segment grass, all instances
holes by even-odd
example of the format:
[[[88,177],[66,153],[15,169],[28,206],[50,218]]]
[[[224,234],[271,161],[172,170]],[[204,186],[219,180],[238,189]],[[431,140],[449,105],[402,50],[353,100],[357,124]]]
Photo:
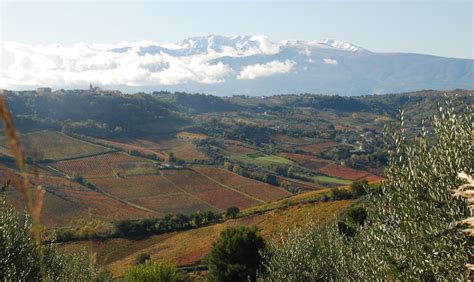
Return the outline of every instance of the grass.
[[[275,164],[288,165],[294,162],[284,157],[273,155],[266,155],[260,152],[258,152],[246,155],[247,154],[239,154],[230,152],[219,148],[218,150],[223,154],[228,157],[231,161],[236,162],[248,164],[254,164],[264,166]]]
[[[349,185],[354,181],[342,179],[333,177],[323,176],[314,176],[313,179],[319,182],[323,182],[335,184],[345,185]]]
[[[266,155],[268,156],[259,157],[252,159],[258,162],[270,163],[285,164],[290,164],[294,163],[290,160],[279,156],[273,155]]]
[[[176,137],[180,139],[198,140],[201,140],[207,138],[208,136],[204,134],[199,133],[195,133],[183,131],[176,134]]]
[[[299,194],[284,198],[277,201],[257,206],[246,209],[241,212],[242,217],[251,214],[264,212],[270,210],[282,208],[300,203],[318,199],[332,190],[330,189],[323,189],[319,190],[313,191]]]

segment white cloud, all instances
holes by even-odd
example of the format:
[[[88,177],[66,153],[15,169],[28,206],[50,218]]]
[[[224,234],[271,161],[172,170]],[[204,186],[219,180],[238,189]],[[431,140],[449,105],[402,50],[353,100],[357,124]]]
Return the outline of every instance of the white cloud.
[[[46,86],[57,87],[84,86],[90,83],[104,85],[148,86],[157,85],[171,85],[189,82],[210,83],[220,83],[235,72],[229,65],[214,60],[219,57],[214,54],[210,54],[187,56],[172,56],[163,52],[152,54],[148,53],[144,54],[139,53],[140,48],[156,44],[157,43],[143,41],[134,43],[125,42],[113,45],[77,43],[71,47],[64,47],[58,44],[44,45],[30,45],[13,42],[3,42],[0,47],[2,52],[2,58],[7,56],[8,60],[3,60],[0,72],[0,88],[16,89],[20,87],[29,87]],[[117,52],[113,49],[128,47],[124,52]]]
[[[306,46],[305,48],[299,51],[298,53],[302,55],[304,55],[308,57],[310,57],[312,53],[311,52]]]
[[[326,58],[325,60],[324,58],[324,63],[327,64],[336,65],[338,64],[337,60],[328,58]]]
[[[294,65],[296,65],[296,62],[291,60],[286,60],[283,62],[275,60],[265,64],[258,64],[250,65],[246,66],[242,69],[237,77],[239,79],[254,79],[260,77],[270,76],[275,74],[279,74],[286,73],[290,72]]]

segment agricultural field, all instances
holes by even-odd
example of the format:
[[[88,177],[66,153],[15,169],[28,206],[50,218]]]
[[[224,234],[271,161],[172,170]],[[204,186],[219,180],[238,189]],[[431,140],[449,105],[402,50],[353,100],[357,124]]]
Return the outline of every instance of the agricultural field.
[[[149,208],[158,212],[162,215],[171,214],[179,214],[177,213],[188,214],[198,211],[202,212],[207,211],[220,212],[221,210],[217,207],[213,206],[209,203],[193,195],[185,193],[172,193],[168,194],[156,196],[142,197],[133,200],[133,202],[145,207]]]
[[[234,141],[230,141],[228,142],[224,142],[225,144],[225,149],[231,153],[234,154],[241,154],[245,155],[257,153],[258,151],[241,142]]]
[[[208,157],[203,153],[198,150],[190,141],[173,138],[169,138],[151,137],[147,139],[135,139],[127,138],[122,140],[122,142],[154,151],[158,152],[165,152],[168,156],[171,152],[175,158],[189,162],[196,160],[208,160]]]
[[[125,204],[63,178],[43,175],[33,181],[34,186],[41,185],[45,191],[41,213],[41,222],[47,227],[68,225],[70,221],[77,220],[84,218],[92,218],[110,220],[133,218],[156,217],[159,213],[152,213],[141,210]],[[17,188],[12,184],[5,192],[8,201],[20,210],[24,209],[25,202],[23,197]],[[11,178],[4,171],[0,171],[0,180],[2,184]]]
[[[288,165],[293,163],[292,161],[286,158],[280,156],[274,155],[267,155],[263,153],[259,152],[247,155],[243,154],[238,154],[227,152],[223,152],[231,161],[246,164],[253,164],[258,165],[263,167],[271,165]]]
[[[82,157],[101,154],[112,151],[111,149],[80,140],[66,135],[62,133],[53,131],[39,131],[25,134],[20,137],[22,144],[28,156],[36,160],[43,161],[56,161]],[[0,142],[3,152],[7,151],[5,140],[1,137]]]
[[[166,160],[168,159],[168,155],[166,153],[159,150],[155,150],[151,149],[141,146],[114,141],[97,138],[91,138],[95,143],[104,144],[102,145],[109,146],[124,151],[128,153],[133,153],[131,152],[136,151],[143,155],[148,156],[154,156],[159,159]]]
[[[296,148],[300,149],[305,151],[316,155],[324,150],[327,150],[335,147],[339,144],[333,141],[326,141],[324,142],[306,145],[298,146]]]
[[[159,172],[159,170],[156,164],[148,161],[145,162],[128,162],[114,163],[113,162],[112,167],[116,175],[119,175],[120,177],[124,177],[136,175],[144,175],[155,174]]]
[[[323,182],[340,185],[349,185],[353,182],[352,181],[338,178],[319,175],[317,176],[312,177],[315,181],[319,182]]]
[[[61,249],[74,250],[85,248],[90,243],[93,249],[98,252],[99,258],[113,274],[115,278],[121,276],[128,265],[132,264],[136,256],[142,253],[149,253],[154,260],[164,261],[182,266],[187,265],[193,265],[200,262],[205,254],[209,252],[214,241],[218,238],[220,233],[227,227],[244,225],[249,226],[257,226],[265,240],[278,240],[281,234],[310,222],[321,226],[327,223],[343,210],[352,204],[351,200],[344,201],[324,202],[298,205],[279,210],[272,210],[264,213],[252,215],[196,229],[153,236],[142,240],[112,239],[105,242],[94,242],[88,243],[78,242],[62,244]]]
[[[239,191],[263,201],[268,202],[274,201],[287,196],[291,194],[287,192],[287,191],[277,187],[248,178],[245,178],[241,176],[223,169],[204,167],[198,167],[193,169],[215,180],[224,185],[229,186]]]
[[[283,187],[287,187],[290,188],[295,189],[298,191],[310,191],[322,189],[322,185],[296,179],[286,177],[278,176],[277,178]]]
[[[264,201],[241,192],[234,188],[229,186],[226,186],[206,176],[191,170],[164,170],[163,173],[164,177],[170,181],[177,187],[214,207],[216,207],[220,210],[224,210],[231,206],[236,206],[241,209],[260,204]]]
[[[308,155],[299,154],[287,153],[279,153],[279,156],[281,156],[289,159],[294,161],[300,165],[311,170],[315,171],[331,163],[330,161],[321,159]]]
[[[353,181],[365,179],[369,181],[375,181],[382,180],[383,178],[372,174],[368,172],[354,169],[344,166],[336,164],[330,164],[318,170],[318,172],[322,173],[329,176]]]
[[[279,134],[272,136],[273,137],[271,138],[279,143],[281,143],[289,145],[305,145],[314,142],[314,140],[307,138],[298,138],[286,135],[280,134]]]
[[[91,183],[110,194],[144,207],[158,212],[162,215],[176,213],[181,213],[188,214],[199,210],[204,211],[208,210],[217,211],[217,209],[199,198],[184,191],[172,183],[166,177],[159,175],[142,175],[140,176],[130,176],[123,178],[114,177],[108,178],[104,178],[88,179]]]
[[[178,139],[189,140],[201,140],[207,138],[208,136],[204,134],[183,131],[178,133],[177,132],[176,136]]]
[[[125,153],[118,152],[120,153],[112,153],[78,159],[55,162],[50,165],[51,167],[60,171],[69,176],[81,176],[85,178],[96,178],[117,176],[122,170],[119,164],[129,164],[134,162],[137,163],[142,164],[147,161],[142,158],[131,156]],[[148,162],[152,165],[152,161]]]

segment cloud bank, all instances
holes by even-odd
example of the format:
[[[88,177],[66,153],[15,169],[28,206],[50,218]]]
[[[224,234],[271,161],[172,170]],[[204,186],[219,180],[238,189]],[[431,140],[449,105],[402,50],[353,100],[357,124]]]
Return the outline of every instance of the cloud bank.
[[[49,86],[58,88],[65,87],[85,86],[90,83],[101,85],[144,86],[167,85],[177,85],[192,82],[207,84],[223,83],[229,78],[235,78],[236,73],[231,66],[219,60],[224,57],[243,57],[255,55],[271,55],[280,52],[280,46],[272,42],[265,36],[236,36],[232,37],[214,36],[190,38],[175,44],[163,44],[149,41],[133,42],[124,42],[116,44],[93,44],[79,43],[69,47],[65,47],[58,44],[42,45],[31,45],[14,42],[1,42],[0,49],[2,61],[0,67],[0,88],[15,89],[29,87]],[[270,69],[265,72],[269,73],[277,70]],[[280,67],[276,64],[273,68]]]
[[[296,65],[296,62],[291,60],[286,60],[282,62],[275,60],[265,64],[258,64],[250,65],[246,66],[242,69],[236,79],[255,79],[261,77],[270,76],[270,75],[286,73],[290,72],[294,65]]]
[[[3,58],[8,58],[9,62],[4,62],[0,74],[0,86],[6,88],[14,88],[18,86],[36,86],[47,85],[57,87],[65,86],[86,85],[91,82],[95,84],[110,85],[142,86],[157,85],[171,85],[189,82],[210,83],[223,83],[227,77],[234,73],[231,67],[221,62],[210,62],[215,58],[211,55],[173,56],[164,52],[139,54],[139,49],[144,46],[133,46],[125,52],[115,52],[121,45],[101,45],[80,43],[68,48],[57,45],[47,45],[35,46],[11,42],[2,43]]]
[[[324,58],[324,63],[327,64],[336,65],[338,64],[337,60],[328,58],[326,58],[325,60]]]

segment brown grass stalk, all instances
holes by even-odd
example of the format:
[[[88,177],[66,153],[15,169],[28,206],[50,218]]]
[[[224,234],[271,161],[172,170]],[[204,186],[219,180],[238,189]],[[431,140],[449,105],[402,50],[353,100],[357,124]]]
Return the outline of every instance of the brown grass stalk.
[[[4,97],[0,96],[0,119],[2,120],[4,128],[4,133],[8,143],[11,153],[15,159],[16,163],[21,175],[21,178],[13,173],[7,173],[12,184],[19,190],[25,201],[27,210],[31,217],[32,221],[32,226],[30,233],[40,252],[40,265],[44,279],[45,275],[42,253],[41,222],[41,211],[43,202],[44,191],[40,185],[34,189],[33,188],[30,181],[30,175],[25,164],[24,151],[21,145],[19,136],[13,124],[10,112],[6,103]]]

